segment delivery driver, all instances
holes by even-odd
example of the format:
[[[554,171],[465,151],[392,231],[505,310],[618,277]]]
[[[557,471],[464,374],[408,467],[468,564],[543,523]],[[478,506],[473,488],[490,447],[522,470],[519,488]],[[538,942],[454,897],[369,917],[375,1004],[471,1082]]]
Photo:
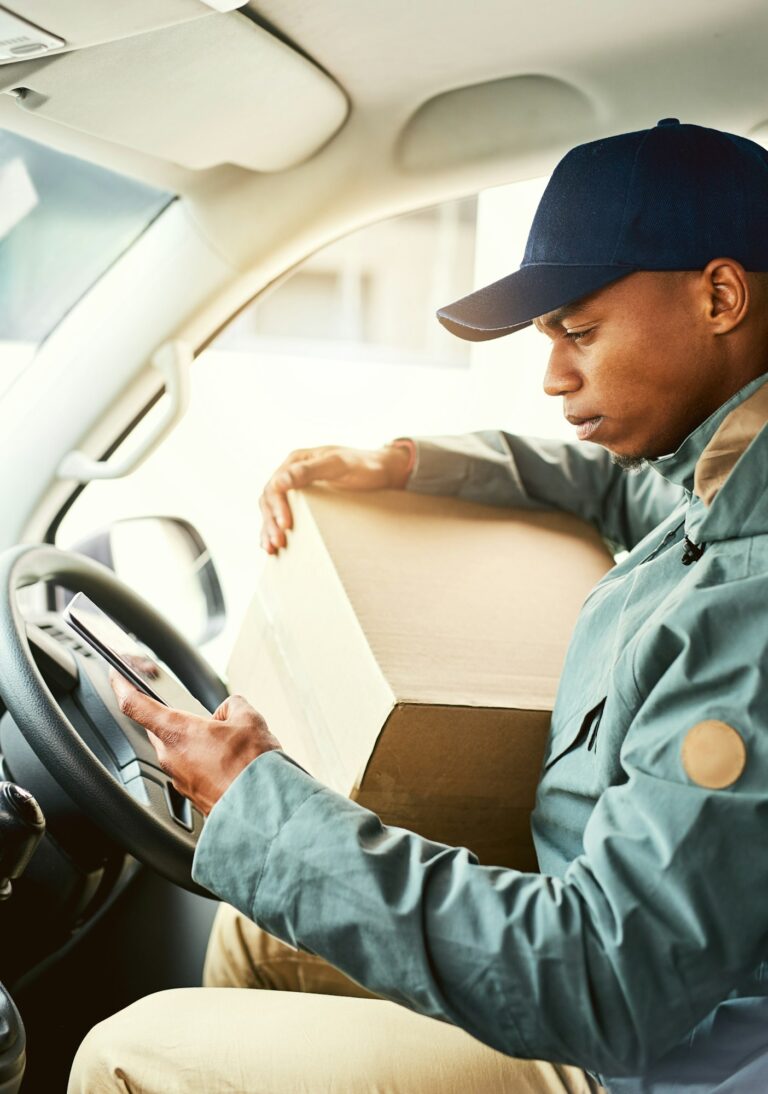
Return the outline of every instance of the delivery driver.
[[[654,128],[575,147],[557,167],[539,206],[520,270],[438,313],[448,329],[467,339],[492,339],[533,323],[552,343],[544,391],[560,398],[581,443],[534,442],[495,432],[360,452],[333,448],[293,455],[272,478],[262,500],[267,549],[282,548],[291,521],[287,490],[321,479],[360,490],[405,484],[413,490],[519,507],[556,507],[583,515],[629,553],[588,596],[573,634],[554,711],[533,821],[540,875],[478,865],[472,855],[381,824],[375,815],[323,786],[285,755],[263,720],[243,699],[228,699],[210,721],[166,710],[116,678],[122,709],[147,728],[176,786],[209,815],[195,855],[194,877],[240,911],[222,910],[208,956],[208,984],[295,987],[302,991],[179,990],[143,999],[90,1032],[74,1063],[70,1091],[201,1092],[587,1092],[758,1092],[768,1090],[768,433],[768,172],[767,152],[740,137],[667,119]]]

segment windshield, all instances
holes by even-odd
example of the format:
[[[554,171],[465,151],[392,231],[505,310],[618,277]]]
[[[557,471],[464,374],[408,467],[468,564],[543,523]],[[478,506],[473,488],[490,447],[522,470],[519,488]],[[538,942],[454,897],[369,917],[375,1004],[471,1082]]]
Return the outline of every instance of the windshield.
[[[0,395],[7,389],[41,344],[82,295],[133,242],[174,197],[103,168],[43,146],[11,132],[0,130]]]

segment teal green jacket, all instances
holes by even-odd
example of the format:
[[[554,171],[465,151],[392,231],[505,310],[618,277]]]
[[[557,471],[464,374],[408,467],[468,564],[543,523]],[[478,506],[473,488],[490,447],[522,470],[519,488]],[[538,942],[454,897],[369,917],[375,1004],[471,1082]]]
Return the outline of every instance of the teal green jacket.
[[[283,940],[323,956],[371,990],[423,1014],[454,1023],[505,1054],[577,1064],[599,1076],[611,1091],[768,1091],[768,1005],[764,961],[768,953],[768,497],[768,377],[761,377],[735,396],[685,440],[678,451],[637,473],[621,472],[598,446],[529,441],[497,432],[422,441],[410,488],[507,506],[565,509],[583,516],[629,554],[594,588],[583,607],[565,660],[532,823],[541,874],[478,865],[470,851],[436,844],[393,826],[322,785],[278,751],[257,759],[240,775],[212,811],[196,850],[194,878]]]

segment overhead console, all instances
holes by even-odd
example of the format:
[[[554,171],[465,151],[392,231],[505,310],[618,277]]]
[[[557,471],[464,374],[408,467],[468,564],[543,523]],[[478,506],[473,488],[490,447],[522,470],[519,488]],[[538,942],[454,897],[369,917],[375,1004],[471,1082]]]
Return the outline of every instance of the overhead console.
[[[342,89],[311,61],[240,12],[213,10],[213,6],[233,7],[233,0],[135,0],[129,5],[104,4],[103,0],[24,0],[23,13],[0,7],[0,91],[12,94],[21,109],[58,124],[188,168],[203,169],[229,163],[264,172],[284,170],[309,158],[335,134],[347,118],[348,102]],[[3,24],[3,14],[26,21],[31,47],[23,41],[14,48],[34,49],[35,33],[42,44],[34,60],[8,60],[14,37],[12,20]]]

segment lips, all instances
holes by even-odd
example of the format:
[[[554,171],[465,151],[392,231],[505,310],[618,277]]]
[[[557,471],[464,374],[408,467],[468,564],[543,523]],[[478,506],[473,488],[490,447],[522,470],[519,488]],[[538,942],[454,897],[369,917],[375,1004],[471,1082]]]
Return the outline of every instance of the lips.
[[[566,413],[567,420],[576,427],[577,436],[579,440],[586,440],[592,437],[594,433],[598,430],[603,420],[603,416],[599,415],[587,417],[580,417]]]

